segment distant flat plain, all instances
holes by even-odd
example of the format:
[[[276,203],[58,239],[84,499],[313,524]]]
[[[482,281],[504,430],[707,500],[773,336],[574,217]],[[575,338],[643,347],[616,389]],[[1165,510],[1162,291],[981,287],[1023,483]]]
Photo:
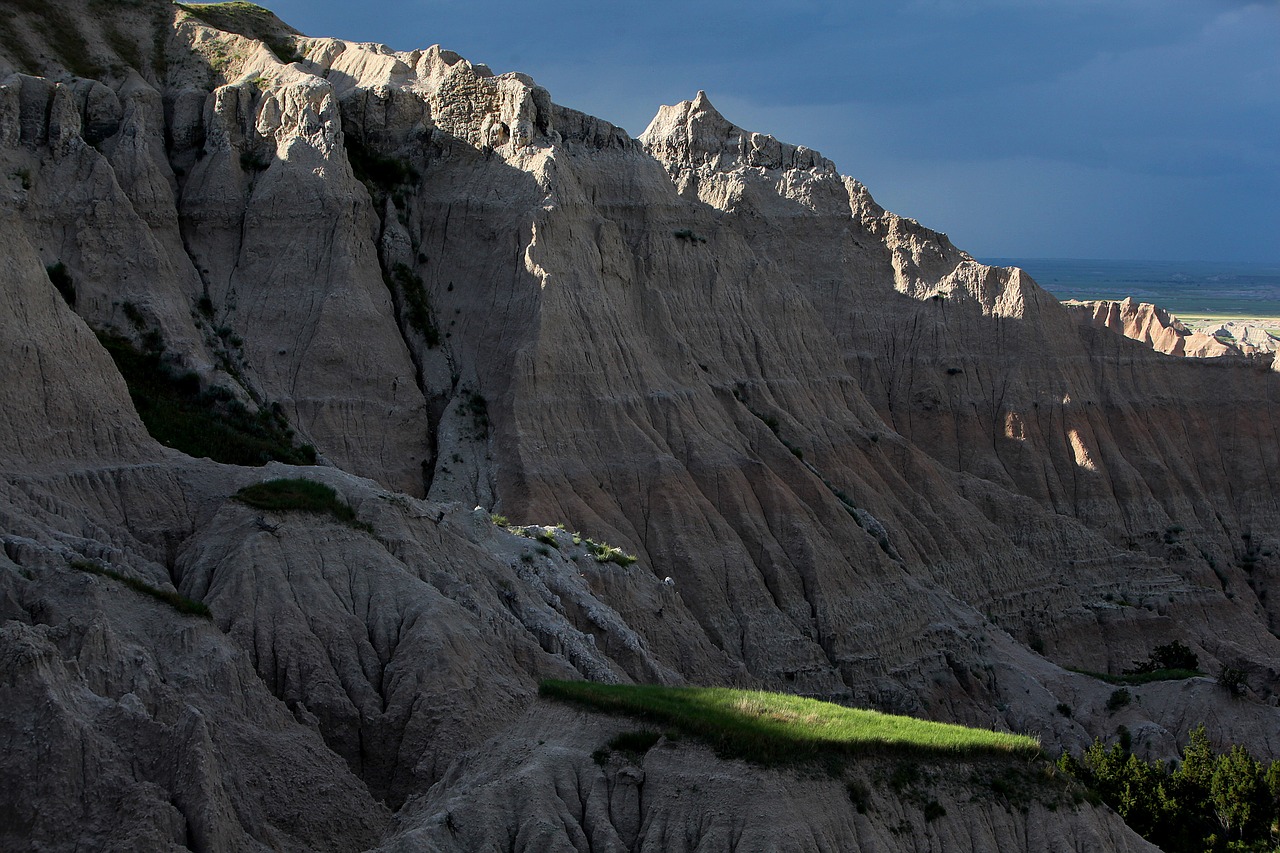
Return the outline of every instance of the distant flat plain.
[[[1000,266],[1017,266],[1028,272],[1045,289],[1061,300],[1120,300],[1131,295],[1135,300],[1154,304],[1174,314],[1189,325],[1237,320],[1247,320],[1270,329],[1280,328],[1280,264],[1221,262],[1008,258],[983,258],[982,262]]]

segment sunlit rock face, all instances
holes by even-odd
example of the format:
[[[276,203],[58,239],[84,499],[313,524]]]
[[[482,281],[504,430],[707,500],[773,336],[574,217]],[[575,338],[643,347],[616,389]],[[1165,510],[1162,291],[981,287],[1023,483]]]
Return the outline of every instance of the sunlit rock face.
[[[1039,733],[1047,751],[1079,746],[1124,722],[1141,754],[1167,755],[1192,725],[1213,719],[1219,738],[1276,754],[1276,604],[1276,376],[1242,360],[1174,360],[1110,330],[1121,321],[1081,322],[1020,270],[986,267],[923,225],[881,209],[865,187],[816,152],[734,126],[704,95],[661,110],[641,137],[557,104],[526,75],[497,74],[438,47],[413,52],[301,35],[253,8],[69,2],[45,11],[6,0],[9,34],[0,44],[0,352],[4,353],[0,586],[0,670],[12,701],[0,712],[5,848],[36,838],[56,849],[142,840],[215,849],[407,849],[419,836],[448,849],[539,845],[518,827],[553,808],[568,776],[609,789],[609,840],[635,848],[641,826],[666,825],[641,850],[700,835],[692,815],[711,807],[746,816],[794,779],[774,773],[752,797],[630,802],[625,773],[574,770],[595,747],[581,739],[532,758],[529,733],[567,724],[562,711],[534,699],[540,677],[755,685],[970,724]],[[241,467],[186,456],[153,440],[97,331],[128,339],[219,397],[284,422],[319,454],[317,468]],[[1248,673],[1249,696],[1233,700],[1207,678],[1134,689],[1142,700],[1115,716],[1105,708],[1111,686],[1063,668],[1118,672],[1174,638],[1190,645],[1208,674],[1227,663]],[[302,475],[328,483],[361,521],[251,509],[230,496],[259,479]],[[801,818],[821,843],[909,845],[883,823],[835,811]],[[946,833],[1040,839],[1029,820],[955,806]],[[704,772],[746,783],[754,772],[688,748],[654,773],[666,790]],[[1113,848],[1141,845],[1088,808],[1055,818],[1054,832]],[[449,827],[450,802],[510,769],[529,781],[525,800],[470,799],[467,827]],[[78,564],[91,564],[207,603],[214,619],[187,616]],[[598,563],[576,532],[639,557],[635,564]],[[574,805],[550,835],[568,845],[590,810]],[[553,544],[495,526],[489,513],[544,528]]]

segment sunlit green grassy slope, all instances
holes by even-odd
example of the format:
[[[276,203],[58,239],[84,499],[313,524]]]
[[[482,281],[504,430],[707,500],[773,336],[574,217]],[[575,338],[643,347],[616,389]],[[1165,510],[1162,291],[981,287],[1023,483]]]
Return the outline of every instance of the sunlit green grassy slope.
[[[627,714],[692,734],[710,742],[721,753],[769,763],[774,763],[826,753],[913,753],[965,757],[982,755],[1039,756],[1040,743],[1030,737],[857,709],[791,695],[724,688],[668,687],[645,685],[612,685],[572,681],[543,681],[539,690],[543,696],[577,702],[603,711]]]

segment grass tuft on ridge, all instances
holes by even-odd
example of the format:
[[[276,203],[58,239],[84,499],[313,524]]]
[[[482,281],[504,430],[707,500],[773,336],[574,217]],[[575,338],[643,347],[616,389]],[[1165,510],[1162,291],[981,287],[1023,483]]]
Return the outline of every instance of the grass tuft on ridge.
[[[139,579],[128,576],[86,560],[73,560],[70,564],[71,568],[111,579],[122,583],[135,591],[149,596],[167,604],[180,613],[212,619],[211,610],[204,603],[187,598],[175,592],[155,587]]]
[[[266,480],[246,487],[237,492],[234,498],[247,506],[270,511],[299,511],[329,515],[337,520],[357,529],[372,533],[372,528],[367,524],[359,521],[353,509],[339,498],[334,489],[322,483],[300,478]]]
[[[1198,677],[1205,677],[1205,673],[1195,669],[1177,668],[1169,668],[1159,669],[1143,672],[1134,672],[1116,675],[1075,668],[1067,667],[1069,671],[1087,676],[1107,683],[1119,685],[1141,685],[1160,681],[1181,680]]]
[[[542,696],[581,704],[600,711],[626,714],[680,730],[707,741],[719,754],[767,764],[780,764],[832,754],[908,754],[957,757],[994,756],[1040,757],[1040,741],[1031,737],[893,715],[784,694],[726,688],[668,687],[649,685],[609,685],[590,682],[549,680],[541,682],[539,691]]]

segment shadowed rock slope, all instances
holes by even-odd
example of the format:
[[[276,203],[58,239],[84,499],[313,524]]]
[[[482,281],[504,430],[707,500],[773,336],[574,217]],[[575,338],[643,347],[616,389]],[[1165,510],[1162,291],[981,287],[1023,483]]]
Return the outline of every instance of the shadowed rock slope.
[[[196,849],[399,849],[422,831],[440,848],[559,849],[587,833],[601,849],[660,849],[677,830],[641,833],[637,825],[679,825],[689,848],[729,849],[755,807],[727,796],[725,832],[693,819],[705,807],[651,800],[595,831],[582,808],[537,837],[501,834],[548,809],[547,791],[623,784],[580,762],[598,743],[524,760],[525,731],[569,724],[534,698],[540,677],[756,685],[942,719],[1040,734],[1047,750],[1079,746],[1124,722],[1141,754],[1166,755],[1197,722],[1268,757],[1277,754],[1277,501],[1277,377],[1241,362],[1176,359],[1077,320],[1021,271],[982,266],[938,233],[884,210],[820,154],[733,126],[704,96],[662,109],[641,138],[555,103],[526,75],[493,73],[437,46],[419,52],[303,36],[250,4],[0,0],[0,266],[3,270],[0,607],[4,685],[2,843],[123,845],[129,837]],[[240,467],[189,457],[152,439],[133,395],[94,332],[125,340],[221,406],[280,420],[319,453],[318,467]],[[1207,678],[1132,688],[1139,701],[1115,715],[1105,705],[1112,686],[1064,667],[1117,673],[1174,638],[1192,647],[1209,675],[1228,664],[1247,673],[1247,696],[1233,699]],[[1036,822],[968,809],[958,800],[940,834],[1025,838],[1027,849],[1116,848],[1125,830],[1083,807],[1041,840]],[[444,839],[430,821],[508,761],[536,781],[495,825]],[[231,498],[244,485],[291,475],[324,481],[355,511],[359,525],[305,513],[256,511]],[[916,849],[879,818],[798,818],[829,846]],[[214,619],[186,616],[85,567],[89,564],[206,603]],[[757,773],[673,746],[671,778],[708,773],[743,783]],[[632,566],[598,563],[572,530],[640,557]],[[521,524],[566,524],[539,541],[490,522],[490,510]],[[789,776],[767,775],[761,798],[792,784]],[[742,849],[772,846],[752,828]]]

